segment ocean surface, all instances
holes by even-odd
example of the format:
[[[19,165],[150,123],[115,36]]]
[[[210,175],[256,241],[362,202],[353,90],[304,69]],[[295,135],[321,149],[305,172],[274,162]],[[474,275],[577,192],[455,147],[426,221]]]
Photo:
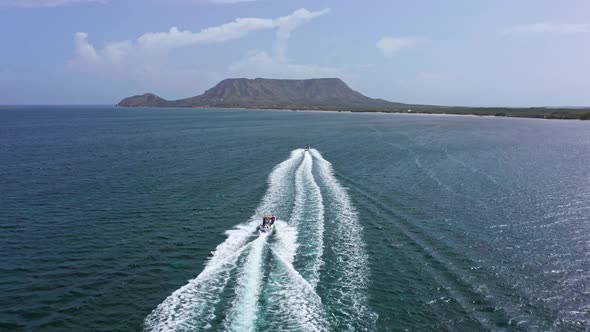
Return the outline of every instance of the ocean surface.
[[[147,109],[121,109],[106,107],[5,107],[0,112],[0,331],[561,331],[590,331],[590,122],[462,116],[236,110]],[[255,231],[263,214],[275,213],[279,220],[272,234],[259,234]],[[311,152],[302,151],[303,144],[312,144]]]

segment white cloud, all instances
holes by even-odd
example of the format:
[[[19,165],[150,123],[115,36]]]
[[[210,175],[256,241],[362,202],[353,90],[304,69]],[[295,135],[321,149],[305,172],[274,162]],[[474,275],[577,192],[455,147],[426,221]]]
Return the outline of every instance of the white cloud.
[[[133,86],[136,91],[147,91],[162,92],[169,97],[184,97],[188,94],[196,94],[200,88],[205,88],[221,79],[230,76],[253,77],[288,78],[331,77],[340,76],[340,69],[311,64],[299,64],[286,57],[286,46],[292,32],[300,26],[320,16],[327,14],[330,10],[311,11],[304,9],[299,9],[288,15],[270,19],[258,18],[239,18],[228,23],[194,32],[186,30],[182,31],[175,27],[166,32],[145,33],[133,41],[128,40],[107,43],[103,48],[96,48],[90,41],[87,33],[79,32],[74,35],[74,56],[69,62],[70,67],[76,70],[93,74],[108,81],[119,82],[127,82]],[[164,55],[178,49],[228,41],[242,38],[251,33],[264,30],[274,30],[276,35],[273,54],[263,51],[251,51],[243,58],[223,68],[211,68],[199,67],[198,63],[177,63]]]
[[[312,19],[328,13],[329,9],[324,10],[312,13],[307,11],[298,10],[289,16],[277,19],[278,25],[273,54],[266,51],[251,51],[247,53],[245,57],[229,65],[225,76],[234,77],[256,78],[258,77],[284,79],[298,79],[328,77],[341,77],[343,73],[340,68],[328,67],[316,64],[305,64],[297,63],[287,57],[287,44],[293,30]]]
[[[542,23],[538,23],[522,25],[518,25],[507,28],[502,31],[507,34],[530,33],[534,33],[557,34],[561,35],[566,34],[590,33],[590,24],[586,23],[557,23],[546,22]]]
[[[82,3],[103,3],[108,0],[0,0],[0,7],[20,7],[24,8],[45,7],[56,7],[73,4]]]
[[[314,12],[310,12],[304,9],[300,9],[295,11],[289,16],[281,17],[277,19],[278,29],[276,34],[277,38],[276,47],[277,56],[284,58],[285,57],[287,40],[290,38],[291,32],[300,26],[308,22],[313,19],[326,14],[330,12],[329,7],[320,11]]]
[[[326,9],[314,12],[303,8],[295,11],[289,15],[272,19],[256,18],[238,18],[231,22],[217,26],[206,28],[198,32],[194,32],[187,30],[180,30],[176,27],[172,27],[168,32],[147,32],[134,41],[109,42],[103,49],[97,50],[88,41],[88,35],[82,31],[75,34],[76,53],[71,63],[80,65],[112,62],[117,63],[128,57],[146,56],[162,54],[180,48],[210,43],[217,43],[242,38],[255,31],[276,29],[280,46],[289,38],[291,32],[299,26],[315,18],[328,13],[331,9]],[[278,48],[284,50],[284,45]]]
[[[403,49],[410,48],[417,46],[424,43],[426,39],[414,37],[393,37],[385,36],[378,40],[376,44],[377,48],[386,56],[393,56]]]
[[[70,65],[80,68],[89,67],[94,67],[102,65],[121,65],[128,60],[128,56],[132,54],[133,46],[130,42],[126,41],[109,43],[101,50],[97,50],[93,45],[88,42],[88,34],[83,32],[78,32],[74,35],[75,53],[75,57],[70,61]]]
[[[245,58],[231,64],[228,69],[227,76],[234,77],[256,78],[261,77],[265,78],[298,79],[328,77],[342,77],[342,69],[331,67],[325,67],[315,64],[299,64],[288,60],[281,56],[273,56],[264,51],[256,51],[247,53]]]

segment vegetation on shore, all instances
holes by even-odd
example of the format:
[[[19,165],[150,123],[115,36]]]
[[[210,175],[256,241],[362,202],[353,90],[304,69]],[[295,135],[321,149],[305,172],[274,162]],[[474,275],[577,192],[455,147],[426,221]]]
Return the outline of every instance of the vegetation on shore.
[[[553,119],[590,120],[590,108],[550,108],[542,107],[520,108],[490,107],[444,107],[436,106],[434,107],[422,106],[414,108],[353,108],[332,107],[310,108],[293,106],[286,108],[295,111],[326,111],[349,112],[368,112],[422,114],[438,114],[461,115],[491,116],[506,117],[533,118]],[[271,107],[241,107],[233,106],[239,108],[276,109]]]
[[[350,110],[354,112],[375,112],[408,113],[444,114],[470,115],[487,116],[515,117],[528,118],[563,119],[567,119],[590,120],[590,108],[550,108],[538,107],[526,108],[474,107],[438,107],[430,108],[427,107],[408,110],[397,109],[379,110]]]

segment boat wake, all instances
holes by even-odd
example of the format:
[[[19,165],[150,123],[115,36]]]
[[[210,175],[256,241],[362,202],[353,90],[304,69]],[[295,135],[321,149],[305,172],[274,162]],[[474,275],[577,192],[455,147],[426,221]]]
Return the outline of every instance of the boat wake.
[[[375,322],[375,314],[370,312],[367,303],[368,262],[359,219],[346,190],[335,178],[331,164],[316,150],[306,151],[299,149],[291,152],[290,157],[276,166],[268,177],[268,188],[253,216],[247,221],[226,232],[227,238],[214,251],[200,274],[169,296],[146,317],[143,328],[147,331],[198,331],[205,330],[246,331],[260,330],[289,331],[371,330]],[[263,215],[273,213],[283,220],[277,220],[274,232],[258,234],[256,230]]]

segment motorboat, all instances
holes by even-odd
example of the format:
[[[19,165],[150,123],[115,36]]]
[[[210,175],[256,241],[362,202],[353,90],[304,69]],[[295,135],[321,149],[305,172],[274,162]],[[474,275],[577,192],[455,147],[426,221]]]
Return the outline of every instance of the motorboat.
[[[274,224],[277,218],[273,215],[264,215],[263,218],[262,222],[257,229],[261,232],[271,232],[274,228]]]
[[[274,225],[259,225],[258,230],[263,233],[272,232],[273,228],[274,230]]]

